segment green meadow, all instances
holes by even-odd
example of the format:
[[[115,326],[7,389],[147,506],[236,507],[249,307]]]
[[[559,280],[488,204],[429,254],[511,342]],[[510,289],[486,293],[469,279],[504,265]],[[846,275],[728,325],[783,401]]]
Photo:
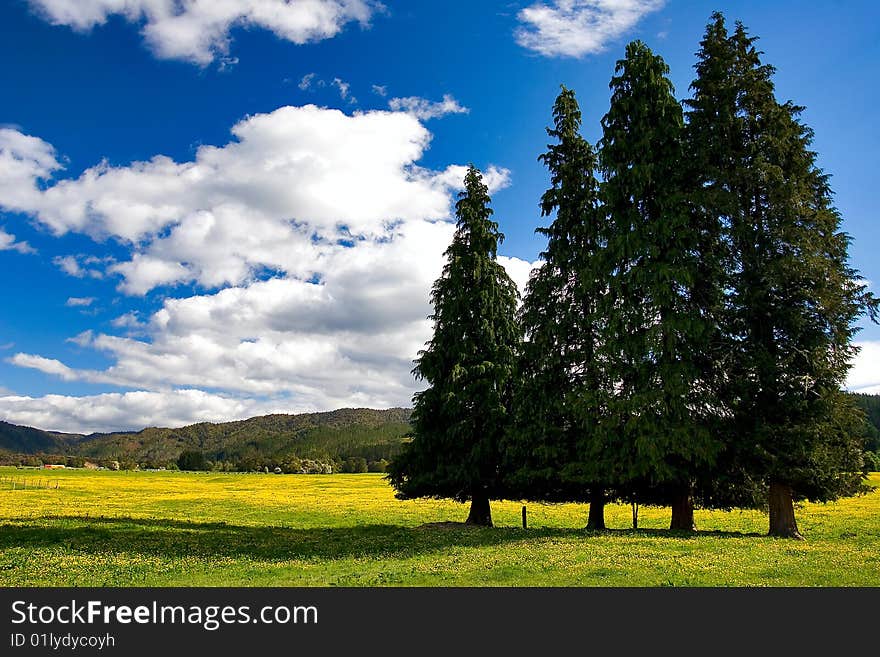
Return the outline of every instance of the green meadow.
[[[639,531],[631,530],[631,507],[614,504],[607,509],[609,532],[585,532],[587,509],[584,505],[528,503],[529,529],[521,529],[521,503],[492,503],[495,528],[472,528],[457,524],[465,518],[468,508],[454,502],[433,500],[399,501],[381,475],[289,475],[182,473],[177,472],[43,471],[0,468],[0,586],[811,586],[880,586],[880,491],[830,504],[803,504],[796,510],[805,542],[766,538],[767,517],[758,511],[697,511],[698,533],[669,533],[669,509],[641,508]],[[877,472],[870,483],[880,484]]]

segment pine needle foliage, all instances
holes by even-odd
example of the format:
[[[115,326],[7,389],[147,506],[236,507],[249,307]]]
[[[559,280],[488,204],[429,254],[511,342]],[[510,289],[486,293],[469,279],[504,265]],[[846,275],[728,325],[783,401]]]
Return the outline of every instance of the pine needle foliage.
[[[401,497],[443,497],[484,503],[488,512],[488,500],[500,495],[500,443],[510,421],[511,393],[520,339],[516,310],[519,299],[517,288],[497,259],[497,246],[504,238],[492,216],[489,194],[480,172],[471,165],[464,180],[465,187],[456,205],[457,226],[452,242],[445,253],[446,264],[432,291],[434,335],[419,355],[413,373],[429,386],[414,396],[412,441],[391,465],[389,479]]]

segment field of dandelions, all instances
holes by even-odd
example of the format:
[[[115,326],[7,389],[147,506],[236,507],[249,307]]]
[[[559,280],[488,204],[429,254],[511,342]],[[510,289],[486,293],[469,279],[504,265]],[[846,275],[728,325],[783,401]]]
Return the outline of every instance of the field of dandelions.
[[[880,491],[830,504],[803,504],[796,511],[805,542],[766,538],[767,517],[759,511],[696,511],[699,533],[668,533],[669,509],[640,508],[638,531],[632,531],[629,505],[609,505],[606,517],[610,532],[586,532],[587,506],[528,503],[529,529],[521,529],[521,503],[492,503],[495,528],[474,528],[453,524],[466,518],[467,506],[450,501],[399,501],[381,475],[299,475],[186,473],[176,472],[44,471],[0,468],[0,586],[771,586],[880,586]],[[870,483],[880,486],[880,474],[873,474]]]

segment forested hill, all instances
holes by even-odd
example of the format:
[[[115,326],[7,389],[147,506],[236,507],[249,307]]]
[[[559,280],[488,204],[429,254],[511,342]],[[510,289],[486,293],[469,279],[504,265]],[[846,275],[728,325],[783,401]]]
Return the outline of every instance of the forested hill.
[[[0,451],[4,451],[20,453],[33,453],[42,452],[63,453],[69,451],[73,445],[82,440],[84,436],[76,434],[68,434],[44,431],[36,428],[15,425],[4,421],[0,421]]]
[[[150,466],[165,466],[177,460],[183,451],[198,451],[220,468],[237,469],[282,465],[300,459],[313,459],[337,464],[348,459],[363,459],[369,462],[388,460],[398,452],[409,429],[410,409],[395,408],[384,410],[360,409],[342,409],[330,412],[293,415],[272,415],[225,423],[202,423],[179,428],[150,428],[131,433],[92,434],[87,436],[53,433],[0,422],[0,451],[29,454],[42,453],[135,463]]]

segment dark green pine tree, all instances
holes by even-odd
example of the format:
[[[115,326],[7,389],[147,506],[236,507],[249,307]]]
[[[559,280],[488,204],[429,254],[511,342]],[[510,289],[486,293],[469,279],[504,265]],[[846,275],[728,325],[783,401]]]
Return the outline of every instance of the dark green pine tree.
[[[717,216],[727,234],[727,274],[724,284],[729,291],[724,326],[726,387],[724,396],[733,416],[723,460],[769,490],[770,535],[800,537],[792,506],[795,499],[829,500],[858,491],[861,483],[862,453],[859,416],[849,396],[841,391],[855,347],[851,343],[857,318],[866,311],[876,320],[877,302],[858,283],[859,275],[848,265],[848,236],[840,230],[841,219],[833,204],[828,178],[816,165],[816,154],[810,150],[814,133],[798,119],[803,108],[777,102],[772,81],[773,68],[763,64],[754,40],[739,23],[731,36],[720,14],[713,15],[701,47],[689,113],[693,157],[702,166],[703,208]]]
[[[554,141],[539,158],[550,171],[551,186],[541,198],[542,217],[556,216],[549,227],[536,230],[548,240],[541,267],[531,276],[519,318],[526,337],[521,356],[515,406],[515,428],[505,447],[506,468],[510,473],[511,488],[529,499],[591,501],[587,529],[605,529],[604,510],[609,480],[600,430],[608,394],[608,384],[598,351],[605,318],[599,310],[606,287],[605,216],[598,199],[597,158],[591,145],[580,135],[581,113],[574,92],[563,87],[553,106],[554,127],[546,130]]]
[[[691,87],[693,98],[683,101],[687,109],[686,140],[684,166],[691,184],[690,193],[694,211],[702,214],[707,243],[716,249],[714,256],[701,263],[702,270],[697,277],[698,293],[703,295],[709,316],[719,319],[705,356],[708,368],[715,367],[716,399],[720,421],[717,431],[722,447],[713,467],[698,478],[699,494],[705,505],[720,508],[758,508],[766,502],[766,496],[751,470],[738,461],[738,451],[732,448],[737,439],[731,418],[733,413],[730,385],[731,349],[725,333],[729,319],[724,291],[731,288],[734,265],[729,238],[729,220],[738,204],[737,194],[731,183],[747,161],[740,116],[737,107],[738,92],[733,80],[737,57],[720,14],[715,13],[706,31],[695,67],[697,76]]]
[[[672,505],[672,529],[693,529],[694,487],[700,474],[710,469],[720,446],[713,427],[718,423],[714,364],[710,355],[718,323],[714,314],[719,293],[706,273],[719,269],[718,232],[705,222],[705,213],[695,211],[691,198],[692,187],[685,162],[683,113],[673,88],[666,63],[641,42],[630,43],[613,76],[611,106],[603,121],[600,162],[603,175],[602,196],[611,221],[608,251],[613,262],[605,311],[609,323],[604,348],[616,393],[611,407],[609,432],[617,433],[609,448],[621,470],[617,479],[628,482],[634,496],[641,502]]]
[[[490,499],[501,497],[500,444],[510,422],[511,395],[521,334],[515,315],[519,297],[516,286],[496,259],[497,244],[504,238],[491,218],[490,199],[480,172],[471,165],[464,180],[465,188],[456,204],[457,228],[446,254],[447,262],[432,291],[434,334],[417,360],[414,374],[429,386],[414,396],[412,441],[389,467],[389,479],[401,498],[444,497],[471,502],[467,524],[492,526]]]

